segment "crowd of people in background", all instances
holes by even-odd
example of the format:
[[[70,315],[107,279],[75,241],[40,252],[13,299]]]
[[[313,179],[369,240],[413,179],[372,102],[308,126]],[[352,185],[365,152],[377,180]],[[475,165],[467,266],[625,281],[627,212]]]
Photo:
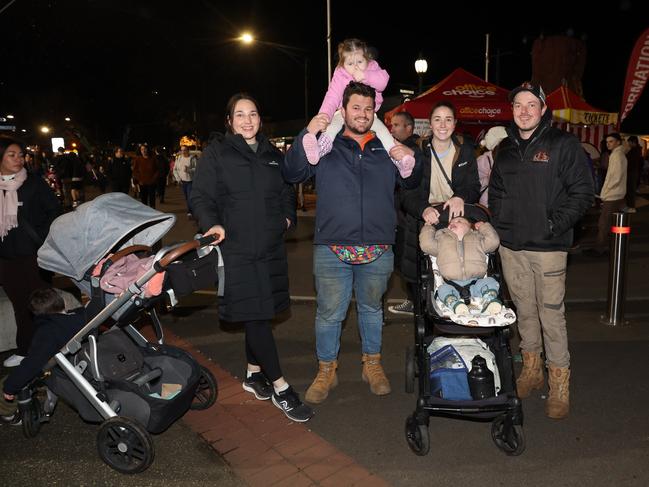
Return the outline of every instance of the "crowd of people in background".
[[[165,203],[166,187],[172,184],[181,185],[188,205],[188,217],[192,217],[189,203],[189,195],[191,191],[191,182],[201,150],[197,145],[180,145],[171,155],[165,147],[155,146],[150,150],[147,143],[136,145],[130,152],[118,146],[111,149],[87,151],[60,147],[53,154],[43,150],[39,145],[25,146],[25,169],[29,174],[44,179],[59,200],[64,210],[72,210],[86,200],[86,188],[93,185],[100,194],[108,192],[122,192],[128,194],[155,209],[156,202]],[[174,165],[179,162],[180,171],[174,171]],[[191,161],[191,168],[186,167]]]

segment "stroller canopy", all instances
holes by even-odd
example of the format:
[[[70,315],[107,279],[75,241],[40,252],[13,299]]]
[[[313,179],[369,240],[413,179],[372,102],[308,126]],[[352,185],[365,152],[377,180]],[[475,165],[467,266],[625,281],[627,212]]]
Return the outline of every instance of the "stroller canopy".
[[[167,233],[175,223],[175,215],[160,212],[141,203],[123,193],[109,193],[100,196],[89,202],[82,204],[74,211],[60,216],[52,223],[48,236],[38,252],[38,265],[44,269],[56,272],[80,281],[88,270],[111,251],[115,252],[130,245],[153,245]]]

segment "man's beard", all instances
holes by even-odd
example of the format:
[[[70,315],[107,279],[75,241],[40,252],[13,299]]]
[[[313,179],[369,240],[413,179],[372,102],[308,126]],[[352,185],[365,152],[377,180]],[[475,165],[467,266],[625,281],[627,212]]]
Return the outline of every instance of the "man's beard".
[[[362,131],[351,125],[354,121],[355,120],[351,120],[351,124],[346,122],[347,129],[351,132],[357,135],[363,135],[367,133],[370,130],[372,122],[368,119],[366,118],[363,120],[367,120],[366,128]]]

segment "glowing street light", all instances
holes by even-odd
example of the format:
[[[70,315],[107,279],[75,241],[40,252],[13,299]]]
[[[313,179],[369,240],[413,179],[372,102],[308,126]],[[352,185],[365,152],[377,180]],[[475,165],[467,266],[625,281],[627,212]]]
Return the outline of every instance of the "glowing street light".
[[[67,122],[70,122],[71,120],[71,118],[70,117],[66,117],[63,119]]]
[[[49,127],[44,125],[40,127],[40,131],[44,134],[48,134],[50,132],[50,128]]]
[[[5,116],[7,117],[5,118],[10,119],[14,119],[14,115],[10,114],[9,114]]]
[[[239,40],[243,43],[247,45],[248,45],[254,42],[255,40],[254,36],[250,33],[249,32],[245,32],[241,34],[241,36],[237,39]]]

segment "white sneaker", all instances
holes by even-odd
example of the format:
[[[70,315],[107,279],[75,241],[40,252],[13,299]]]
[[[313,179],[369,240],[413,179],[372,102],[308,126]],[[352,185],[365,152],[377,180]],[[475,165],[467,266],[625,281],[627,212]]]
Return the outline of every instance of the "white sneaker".
[[[12,355],[3,362],[3,366],[7,368],[15,367],[19,365],[23,360],[26,357],[18,355],[14,354],[15,355]]]

